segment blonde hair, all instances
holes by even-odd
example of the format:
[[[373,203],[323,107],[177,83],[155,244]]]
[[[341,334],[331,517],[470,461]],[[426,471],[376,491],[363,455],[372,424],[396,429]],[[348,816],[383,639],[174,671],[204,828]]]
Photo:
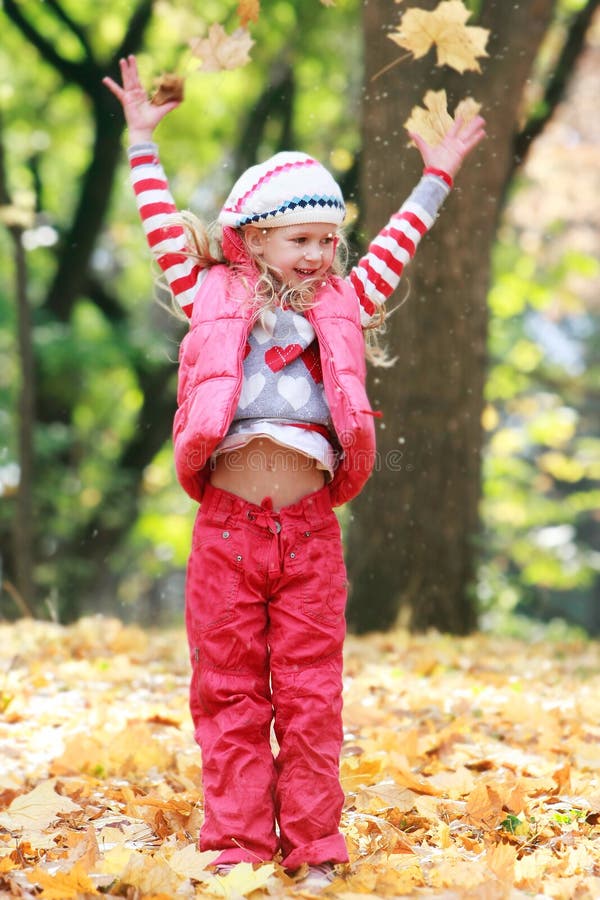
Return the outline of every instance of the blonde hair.
[[[245,238],[245,228],[237,229],[258,272],[253,294],[247,301],[251,308],[252,322],[262,321],[262,317],[269,311],[281,304],[303,315],[314,305],[316,289],[323,284],[322,278],[308,279],[299,286],[285,286],[278,277],[282,273],[266,264],[263,258],[253,252]],[[186,238],[186,247],[177,253],[190,257],[202,268],[207,268],[220,264],[227,264],[239,269],[242,277],[248,273],[243,264],[230,263],[225,259],[216,227],[208,227],[191,211],[185,210],[167,216],[168,224],[183,227]],[[389,359],[386,349],[379,343],[379,337],[385,330],[385,324],[389,314],[382,303],[372,322],[363,327],[366,357],[371,364],[380,367],[391,367],[397,358]],[[347,268],[348,246],[344,235],[337,229],[336,234],[339,240],[331,269],[331,275],[343,276]],[[159,302],[180,318],[187,318],[169,290],[170,303]],[[169,287],[162,271],[157,280],[161,288]]]

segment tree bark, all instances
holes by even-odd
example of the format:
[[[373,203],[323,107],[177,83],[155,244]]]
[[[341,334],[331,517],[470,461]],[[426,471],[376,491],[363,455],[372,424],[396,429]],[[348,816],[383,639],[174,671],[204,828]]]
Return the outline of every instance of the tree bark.
[[[483,61],[483,75],[459,74],[433,66],[433,55],[397,65],[371,83],[372,75],[401,54],[387,36],[386,27],[396,27],[400,10],[393,0],[364,0],[365,82],[363,113],[363,164],[361,191],[365,232],[374,235],[417,181],[421,167],[417,152],[405,149],[403,124],[414,104],[420,104],[427,89],[447,89],[450,107],[469,93],[481,102],[488,122],[488,138],[468,162],[431,235],[426,237],[398,292],[400,298],[409,290],[408,300],[389,320],[387,343],[398,360],[392,370],[371,372],[370,399],[385,412],[378,436],[378,470],[360,498],[352,506],[348,538],[351,587],[348,615],[350,627],[359,632],[392,626],[401,611],[412,629],[433,627],[454,633],[467,633],[477,624],[473,588],[477,546],[482,437],[481,420],[486,363],[487,295],[490,273],[490,258],[518,126],[519,102],[534,58],[552,14],[553,0],[523,0],[509,9],[499,0],[484,0],[477,24],[490,29],[489,58]],[[425,0],[419,6],[432,10],[438,0]]]

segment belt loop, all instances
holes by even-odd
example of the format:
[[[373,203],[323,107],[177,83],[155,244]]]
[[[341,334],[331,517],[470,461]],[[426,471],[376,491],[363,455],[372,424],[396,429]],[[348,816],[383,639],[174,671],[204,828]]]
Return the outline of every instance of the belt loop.
[[[322,524],[326,516],[332,512],[331,497],[328,486],[325,486],[315,493],[308,496],[303,503],[303,512],[308,525],[314,528]]]
[[[225,492],[208,484],[205,490],[206,514],[212,521],[218,524],[225,525],[229,519],[233,510],[232,503],[232,498]]]

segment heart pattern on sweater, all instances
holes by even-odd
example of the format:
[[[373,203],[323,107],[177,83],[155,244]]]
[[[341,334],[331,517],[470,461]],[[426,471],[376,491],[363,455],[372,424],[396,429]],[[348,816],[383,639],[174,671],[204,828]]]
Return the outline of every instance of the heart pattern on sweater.
[[[273,372],[278,372],[303,353],[303,347],[299,344],[291,344],[284,347],[276,346],[271,348],[265,352],[265,361],[269,367]]]
[[[313,380],[317,385],[323,382],[323,376],[320,355],[315,342],[312,342],[300,356]]]
[[[266,380],[262,373],[257,372],[248,378],[244,378],[241,392],[238,404],[241,409],[246,409],[259,395],[265,386]]]
[[[307,379],[303,376],[295,377],[286,375],[282,375],[277,382],[277,390],[280,396],[290,404],[295,412],[309,402],[311,394],[311,389]]]
[[[273,339],[274,332],[277,321],[276,315],[272,310],[268,310],[263,312],[253,329],[252,334],[257,343],[261,345],[268,341]]]

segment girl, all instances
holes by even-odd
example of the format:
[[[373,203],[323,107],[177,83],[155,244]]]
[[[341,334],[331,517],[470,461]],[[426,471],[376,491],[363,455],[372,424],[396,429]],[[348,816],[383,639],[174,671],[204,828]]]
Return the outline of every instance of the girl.
[[[155,127],[178,102],[152,106],[140,82],[134,56],[121,61],[122,86],[107,77],[104,82],[122,104],[129,132],[132,179],[147,240],[191,326],[181,345],[178,405],[174,426],[175,464],[181,485],[201,504],[194,529],[186,590],[186,621],[193,669],[190,702],[196,738],[202,750],[205,815],[199,847],[219,850],[218,872],[242,861],[269,861],[280,852],[283,867],[292,872],[302,867],[302,887],[315,890],[333,879],[334,865],[349,860],[339,826],[344,795],[339,780],[339,756],[342,738],[342,647],[345,631],[346,579],[339,528],[333,508],[358,494],[372,470],[375,449],[373,415],[365,392],[364,329],[381,322],[384,305],[423,234],[430,228],[463,160],[484,136],[483,119],[455,123],[441,144],[431,147],[413,135],[425,163],[424,177],[346,279],[334,273],[344,206],[340,189],[328,171],[306,154],[283,152],[248,170],[236,182],[218,217],[222,230],[219,256],[212,255],[202,226],[178,217],[152,138]],[[274,757],[270,742],[272,720],[279,749]]]

